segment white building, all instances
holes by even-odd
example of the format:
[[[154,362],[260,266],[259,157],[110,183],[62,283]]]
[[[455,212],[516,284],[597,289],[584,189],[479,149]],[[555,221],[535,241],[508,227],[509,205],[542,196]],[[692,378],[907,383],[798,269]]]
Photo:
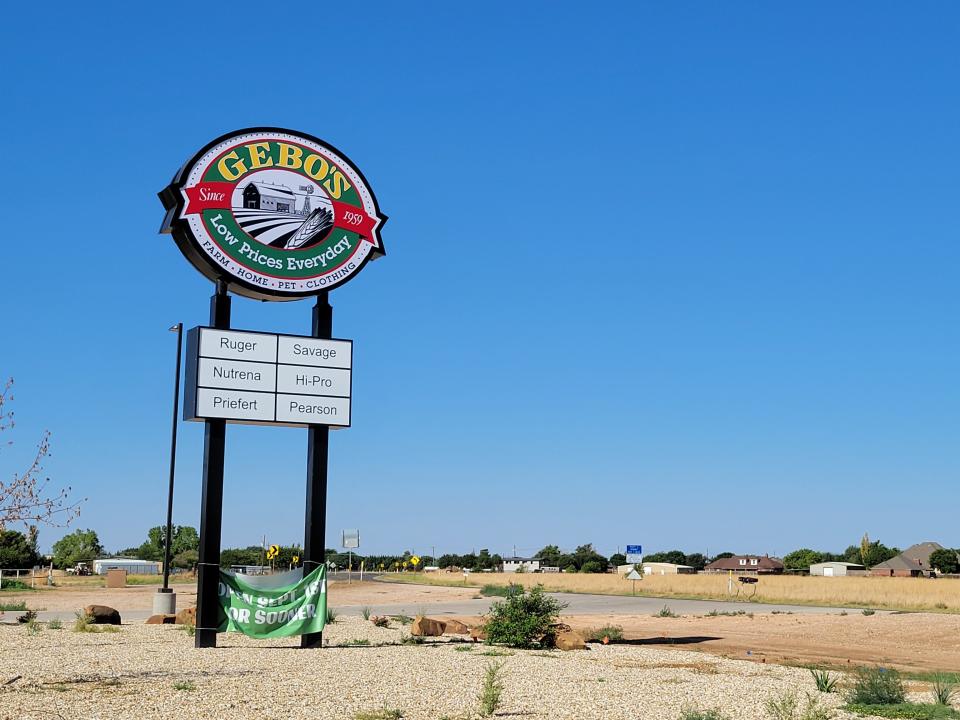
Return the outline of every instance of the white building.
[[[864,575],[866,571],[865,565],[847,562],[832,561],[814,564],[810,565],[810,576],[820,576],[831,577],[853,575]]]
[[[503,559],[502,572],[505,573],[528,572],[540,572],[541,564],[539,558],[529,558],[512,557]]]
[[[105,575],[109,569],[116,569],[126,570],[128,574],[159,574],[162,563],[131,558],[107,558],[105,559],[98,559],[93,561],[93,573],[100,575]]]

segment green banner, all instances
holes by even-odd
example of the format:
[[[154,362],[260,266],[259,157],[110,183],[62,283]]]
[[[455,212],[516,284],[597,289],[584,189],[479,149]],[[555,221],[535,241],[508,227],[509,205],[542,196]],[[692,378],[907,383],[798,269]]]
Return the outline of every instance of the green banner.
[[[247,576],[220,570],[219,596],[221,611],[219,632],[241,632],[248,636],[262,639],[292,636],[323,631],[325,624],[327,605],[325,566],[321,566],[303,578],[301,570],[267,576]]]

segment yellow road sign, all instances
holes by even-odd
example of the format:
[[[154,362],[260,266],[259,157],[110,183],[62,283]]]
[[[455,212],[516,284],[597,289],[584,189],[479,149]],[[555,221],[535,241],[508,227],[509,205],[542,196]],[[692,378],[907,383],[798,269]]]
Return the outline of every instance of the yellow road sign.
[[[273,560],[278,556],[280,551],[280,547],[274,544],[269,546],[267,553],[267,559]]]
[[[420,557],[418,556],[412,556],[410,559],[411,564],[415,566],[419,565],[421,561]]]
[[[296,564],[299,562],[299,556],[295,555],[293,556],[292,557],[292,561],[295,565]]]

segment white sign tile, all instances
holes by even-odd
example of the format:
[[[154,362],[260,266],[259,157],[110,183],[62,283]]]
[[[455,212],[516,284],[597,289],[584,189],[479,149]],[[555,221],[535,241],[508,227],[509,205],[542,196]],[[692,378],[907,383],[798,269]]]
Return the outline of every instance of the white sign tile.
[[[243,390],[274,392],[276,388],[276,365],[264,363],[239,361],[216,358],[200,358],[199,362],[197,382],[199,386]]]
[[[230,331],[205,328],[200,328],[199,356],[204,357],[209,357],[248,361],[276,362],[277,344],[277,335]]]
[[[277,362],[284,364],[290,364],[350,369],[352,364],[352,343],[339,340],[327,340],[301,337],[279,336]]]
[[[294,393],[327,396],[349,397],[351,388],[351,371],[343,369],[310,367],[290,365],[277,365],[276,391],[282,393]]]
[[[276,421],[285,422],[339,426],[348,426],[350,422],[350,399],[335,397],[315,397],[300,395],[278,394],[276,398]]]
[[[271,393],[266,393],[210,388],[198,388],[197,395],[197,413],[199,417],[234,419],[238,420],[275,421],[275,396]]]

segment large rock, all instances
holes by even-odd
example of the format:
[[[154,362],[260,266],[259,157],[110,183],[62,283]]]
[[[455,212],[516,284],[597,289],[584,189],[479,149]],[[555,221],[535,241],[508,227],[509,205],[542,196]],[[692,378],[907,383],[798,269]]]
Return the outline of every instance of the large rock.
[[[412,636],[421,636],[438,637],[443,635],[445,627],[444,622],[424,617],[417,617],[412,623],[410,632]]]
[[[451,619],[444,620],[445,626],[444,634],[448,634],[465,635],[469,634],[470,630],[467,625],[457,620]]]
[[[93,624],[102,624],[121,625],[121,617],[118,611],[111,607],[103,605],[88,605],[83,608],[83,613],[90,618]]]
[[[186,608],[178,612],[175,617],[175,624],[182,625],[196,625],[196,607],[189,607],[191,608]]]
[[[177,616],[173,614],[156,614],[149,617],[144,623],[152,625],[157,624],[174,624]]]
[[[585,642],[583,636],[576,632],[572,631],[560,631],[555,636],[555,645],[558,649],[566,651],[571,650],[585,649]]]

